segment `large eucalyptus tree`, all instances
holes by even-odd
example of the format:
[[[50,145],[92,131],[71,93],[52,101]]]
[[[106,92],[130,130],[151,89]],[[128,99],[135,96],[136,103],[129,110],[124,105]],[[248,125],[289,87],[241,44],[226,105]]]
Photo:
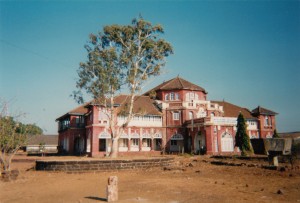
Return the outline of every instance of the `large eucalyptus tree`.
[[[159,36],[164,33],[162,25],[153,25],[140,17],[136,19],[133,19],[131,25],[112,25],[104,26],[103,31],[96,34],[90,34],[90,41],[85,45],[88,55],[87,61],[81,63],[78,72],[79,78],[76,85],[78,90],[73,93],[74,97],[78,102],[83,102],[82,90],[92,97],[97,103],[107,109],[107,113],[109,118],[109,128],[111,135],[112,144],[111,157],[116,157],[118,153],[118,140],[125,127],[129,124],[134,115],[133,109],[135,97],[140,93],[142,86],[150,77],[161,74],[161,69],[165,64],[165,60],[173,51],[172,45]],[[114,101],[115,97],[121,90],[127,89],[129,93],[129,102],[126,109],[126,120],[122,126],[117,126],[116,119],[117,114]]]

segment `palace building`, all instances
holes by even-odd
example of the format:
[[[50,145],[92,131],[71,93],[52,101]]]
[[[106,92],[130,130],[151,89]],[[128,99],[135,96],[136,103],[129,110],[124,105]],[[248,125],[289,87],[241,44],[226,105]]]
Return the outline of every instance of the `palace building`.
[[[119,140],[119,153],[128,155],[133,154],[144,154],[155,153],[159,154],[163,151],[170,153],[186,152],[214,154],[239,153],[239,150],[235,147],[235,139],[237,120],[240,111],[246,120],[247,128],[247,132],[251,139],[258,138],[271,138],[276,127],[275,117],[277,113],[259,106],[251,111],[246,108],[240,107],[225,101],[213,101],[207,100],[207,92],[201,87],[179,77],[176,77],[161,84],[140,96],[136,96],[133,110],[135,115],[123,132]],[[109,129],[109,121],[106,109],[99,105],[89,102],[70,111],[55,120],[58,121],[59,143],[60,148],[65,152],[71,154],[87,154],[91,156],[105,156],[111,151],[111,135]],[[120,95],[115,97],[115,108],[121,109],[129,103],[129,95]],[[122,126],[126,117],[120,113],[116,117],[116,122],[118,126]]]

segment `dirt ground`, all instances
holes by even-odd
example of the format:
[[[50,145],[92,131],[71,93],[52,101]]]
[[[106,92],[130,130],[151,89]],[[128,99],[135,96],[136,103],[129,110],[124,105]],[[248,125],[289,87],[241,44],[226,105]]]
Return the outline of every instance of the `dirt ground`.
[[[19,202],[25,203],[44,202],[60,202],[65,203],[72,202],[106,202],[106,194],[105,194],[108,177],[112,175],[118,176],[119,182],[119,203],[143,202],[147,203],[154,202],[176,203],[183,202],[300,202],[300,172],[299,165],[293,170],[289,164],[280,164],[286,169],[282,171],[276,171],[260,168],[262,167],[249,167],[251,164],[259,166],[262,164],[267,165],[268,163],[260,161],[230,160],[225,160],[226,162],[243,163],[247,164],[243,166],[221,166],[210,164],[215,160],[207,156],[176,156],[176,160],[177,166],[172,168],[156,168],[141,170],[72,174],[68,174],[63,172],[55,172],[33,171],[34,159],[42,159],[42,157],[38,157],[16,156],[16,162],[13,162],[13,169],[19,169],[20,174],[17,180],[9,182],[0,182],[0,203]],[[45,157],[45,159],[53,159],[53,157]]]

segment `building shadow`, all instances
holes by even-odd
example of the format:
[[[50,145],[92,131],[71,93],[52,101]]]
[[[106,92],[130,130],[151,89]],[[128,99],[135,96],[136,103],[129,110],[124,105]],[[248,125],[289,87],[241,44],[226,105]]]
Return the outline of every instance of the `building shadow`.
[[[97,197],[91,196],[86,197],[85,198],[99,201],[107,202],[107,199],[105,198]]]

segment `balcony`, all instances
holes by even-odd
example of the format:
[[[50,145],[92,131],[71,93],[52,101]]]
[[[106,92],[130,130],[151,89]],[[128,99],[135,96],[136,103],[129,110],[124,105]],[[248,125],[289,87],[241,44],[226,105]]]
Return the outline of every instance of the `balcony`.
[[[162,127],[162,118],[158,116],[136,116],[129,122],[128,126],[132,126],[149,127]],[[118,126],[119,126],[123,125],[126,121],[127,118],[125,117],[119,116],[117,120],[118,122]]]

